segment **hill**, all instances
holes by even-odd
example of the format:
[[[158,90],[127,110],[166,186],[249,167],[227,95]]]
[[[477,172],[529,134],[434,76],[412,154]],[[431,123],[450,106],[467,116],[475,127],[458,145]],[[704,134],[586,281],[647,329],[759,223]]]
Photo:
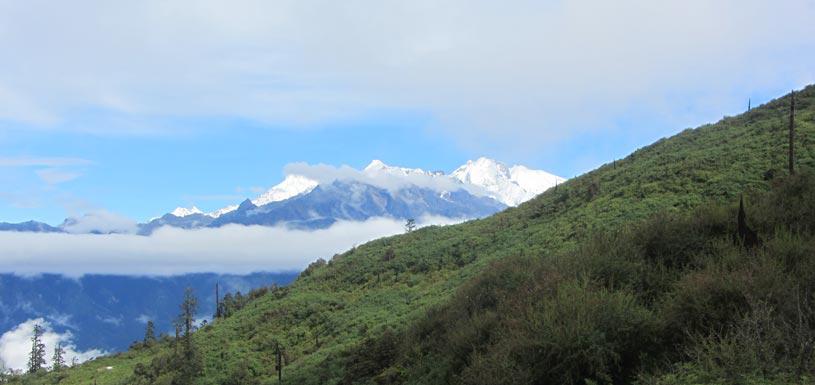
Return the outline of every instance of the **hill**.
[[[809,232],[791,234],[771,230],[787,219],[771,215],[774,205],[810,215],[811,180],[802,176],[798,182],[786,177],[786,125],[789,101],[788,95],[745,113],[662,140],[550,190],[528,202],[485,219],[454,226],[425,228],[403,235],[377,240],[312,265],[289,287],[264,295],[232,315],[194,333],[204,371],[197,384],[275,383],[274,350],[278,342],[285,351],[283,377],[287,383],[540,383],[548,380],[564,383],[624,383],[646,378],[664,383],[680,383],[702,365],[704,351],[691,361],[692,346],[722,346],[729,334],[712,335],[713,326],[761,322],[748,317],[757,306],[718,311],[746,297],[744,288],[741,276],[787,278],[781,282],[803,283],[781,268],[732,269],[727,267],[774,265],[779,257],[766,253],[812,244]],[[68,372],[63,384],[85,383],[95,374],[99,383],[161,383],[173,375],[169,342],[88,363]],[[727,243],[735,205],[743,193],[751,205],[767,205],[762,211],[750,208],[749,219],[762,212],[759,230],[771,248],[746,264],[747,255]],[[815,167],[815,86],[797,92],[797,166],[803,170]],[[791,294],[769,284],[762,287],[779,290],[778,298]],[[689,349],[676,356],[664,350]],[[128,377],[138,363],[140,376]],[[698,315],[699,319],[681,319],[684,314]],[[805,226],[805,218],[788,226]],[[695,343],[681,337],[692,332]],[[795,236],[794,242],[777,241]]]

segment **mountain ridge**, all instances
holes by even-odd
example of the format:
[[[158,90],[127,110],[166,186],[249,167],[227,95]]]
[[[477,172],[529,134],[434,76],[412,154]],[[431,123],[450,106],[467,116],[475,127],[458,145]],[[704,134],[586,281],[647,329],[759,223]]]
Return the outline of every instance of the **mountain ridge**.
[[[385,217],[402,220],[427,216],[437,216],[455,220],[479,218],[518,204],[565,180],[540,170],[533,170],[520,165],[508,166],[495,160],[482,157],[474,161],[470,161],[450,173],[387,165],[380,160],[373,160],[363,169],[353,174],[321,182],[307,176],[291,173],[281,182],[254,198],[210,212],[204,212],[196,206],[176,208],[168,213],[135,226],[137,235],[149,235],[163,226],[191,229],[222,226],[229,224],[275,226],[283,226],[305,230],[322,229],[342,220],[361,221],[376,217]],[[68,232],[68,228],[77,224],[83,218],[69,218],[57,227],[37,222],[0,225],[0,231],[29,231]],[[92,228],[89,232],[99,234],[129,232],[118,228],[113,230]],[[365,200],[353,194],[370,194]],[[298,199],[311,193],[313,199]],[[363,206],[351,207],[354,200]],[[334,196],[327,195],[327,191],[332,191]],[[347,187],[344,191],[337,186]]]

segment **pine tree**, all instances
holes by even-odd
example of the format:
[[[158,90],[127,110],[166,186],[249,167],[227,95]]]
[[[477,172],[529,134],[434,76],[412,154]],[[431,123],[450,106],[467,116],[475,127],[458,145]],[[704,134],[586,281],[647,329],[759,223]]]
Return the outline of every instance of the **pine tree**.
[[[231,316],[233,312],[234,306],[234,301],[233,297],[231,293],[226,293],[223,298],[221,304],[223,309],[221,313],[222,317],[227,318]]]
[[[32,374],[42,370],[46,363],[45,361],[46,347],[42,341],[42,337],[44,333],[44,328],[38,323],[34,325],[33,335],[31,339],[32,343],[32,348],[29,356],[28,369],[28,373]]]
[[[409,219],[407,219],[405,226],[405,231],[408,233],[412,232],[416,227],[416,223],[415,219],[411,218]]]
[[[150,346],[156,342],[155,332],[155,328],[154,324],[152,320],[148,320],[146,326],[144,338],[143,342],[145,346]]]
[[[192,288],[186,288],[183,301],[180,306],[179,323],[182,328],[181,343],[182,341],[179,366],[180,378],[180,384],[191,384],[193,380],[201,371],[201,365],[196,348],[193,341],[192,334],[195,329],[194,321],[198,305],[198,300],[195,296]]]
[[[64,354],[65,352],[60,342],[55,346],[52,362],[52,369],[55,373],[61,370],[65,367]]]

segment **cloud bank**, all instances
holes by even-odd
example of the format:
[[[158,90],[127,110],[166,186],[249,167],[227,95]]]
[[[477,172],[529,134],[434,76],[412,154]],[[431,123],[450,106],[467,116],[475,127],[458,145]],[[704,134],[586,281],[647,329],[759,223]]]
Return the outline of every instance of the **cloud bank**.
[[[62,227],[66,232],[74,234],[101,233],[101,234],[114,233],[135,233],[138,228],[137,222],[127,217],[105,210],[96,210],[85,213],[81,216],[67,219]]]
[[[29,320],[4,333],[0,337],[0,368],[19,370],[25,370],[28,362],[28,356],[31,350],[31,340],[35,325],[38,324],[44,327],[45,331],[42,337],[42,341],[45,345],[46,355],[46,365],[51,367],[53,352],[57,344],[61,344],[65,351],[64,358],[67,365],[75,361],[79,363],[108,353],[97,349],[93,349],[86,351],[77,351],[73,339],[73,334],[69,331],[61,333],[55,331],[50,323],[41,318]]]
[[[808,0],[684,0],[660,1],[634,0],[524,1],[500,2],[455,0],[443,2],[424,0],[406,2],[350,1],[237,0],[229,2],[186,0],[169,2],[158,0],[121,3],[114,7],[101,0],[57,1],[0,2],[0,23],[8,33],[0,34],[0,50],[15,53],[14,60],[0,61],[0,117],[47,129],[62,129],[103,134],[162,133],[179,129],[177,125],[160,123],[160,117],[229,116],[288,126],[330,123],[391,110],[431,115],[440,130],[461,143],[484,147],[509,142],[519,148],[554,144],[553,140],[587,130],[607,130],[621,115],[692,116],[714,117],[737,100],[740,107],[752,90],[791,84],[798,86],[815,80],[815,4]]]
[[[309,231],[272,227],[231,225],[219,228],[208,228],[192,230],[164,227],[149,236],[126,234],[103,234],[25,233],[0,232],[0,272],[27,275],[42,273],[54,273],[76,276],[86,274],[167,275],[200,272],[210,272],[244,274],[257,271],[282,271],[301,270],[318,257],[329,258],[354,246],[377,238],[404,232],[403,222],[387,218],[377,218],[362,222],[339,222],[326,229]],[[426,217],[418,219],[421,225],[454,223],[458,221],[445,218]]]

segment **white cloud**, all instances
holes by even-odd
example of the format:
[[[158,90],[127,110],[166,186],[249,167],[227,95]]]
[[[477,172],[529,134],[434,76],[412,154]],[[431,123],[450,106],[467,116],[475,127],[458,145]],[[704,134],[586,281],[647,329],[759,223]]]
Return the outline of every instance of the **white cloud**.
[[[433,116],[442,129],[464,145],[494,148],[509,141],[515,148],[539,147],[584,130],[607,130],[620,115],[653,114],[684,121],[687,114],[708,119],[747,97],[750,91],[815,81],[815,5],[809,0],[678,0],[657,2],[644,0],[515,1],[511,2],[418,0],[409,2],[337,1],[186,0],[169,2],[157,0],[110,4],[100,0],[57,2],[34,0],[0,3],[0,51],[15,53],[14,59],[0,62],[0,99],[20,108],[0,109],[1,117],[38,122],[67,121],[66,128],[99,133],[169,131],[175,127],[156,127],[149,119],[164,116],[236,116],[276,124],[306,124],[331,122],[385,110],[416,111]],[[89,110],[109,113],[87,124],[71,122],[75,114]]]
[[[138,224],[135,221],[127,217],[104,210],[94,210],[76,218],[70,218],[63,228],[66,232],[73,233],[136,233]]]
[[[376,218],[361,222],[339,222],[326,229],[309,231],[272,227],[231,225],[219,228],[209,228],[192,230],[164,227],[147,237],[130,234],[106,234],[20,233],[0,232],[0,272],[21,274],[58,273],[73,276],[88,274],[163,275],[198,272],[211,272],[243,274],[258,271],[279,271],[300,270],[319,257],[326,258],[373,239],[404,232],[403,222],[385,218]],[[419,218],[419,224],[450,224],[458,221],[444,218]]]
[[[82,176],[83,174],[79,172],[60,169],[61,168],[48,168],[35,171],[35,172],[40,178],[43,181],[49,185],[54,185],[70,181],[78,178]]]
[[[486,191],[476,186],[462,183],[446,175],[432,175],[417,173],[401,174],[395,175],[384,171],[372,172],[360,171],[346,165],[338,166],[322,164],[312,165],[300,162],[286,165],[283,172],[287,175],[300,175],[325,185],[329,184],[335,181],[357,181],[389,190],[395,192],[402,188],[413,186],[428,188],[438,191],[453,191],[464,189],[476,195],[487,195]]]
[[[54,331],[50,323],[41,318],[27,320],[0,336],[0,361],[9,369],[24,370],[28,362],[28,356],[31,350],[31,340],[35,325],[38,324],[44,327],[45,331],[42,337],[42,341],[46,348],[46,363],[50,367],[53,352],[57,344],[61,344],[65,351],[64,359],[68,365],[73,361],[82,362],[107,353],[98,349],[93,349],[85,351],[77,351],[70,331],[59,333]]]

